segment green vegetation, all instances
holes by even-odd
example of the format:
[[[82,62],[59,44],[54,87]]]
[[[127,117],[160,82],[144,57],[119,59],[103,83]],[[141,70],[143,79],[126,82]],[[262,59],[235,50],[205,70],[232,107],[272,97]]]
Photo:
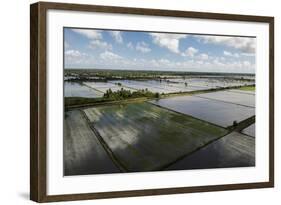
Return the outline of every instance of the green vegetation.
[[[92,98],[76,97],[65,97],[64,99],[64,103],[66,108],[73,106],[79,106],[79,105],[83,106],[83,105],[99,103],[100,103],[108,101],[102,98]]]
[[[235,121],[237,120],[233,121],[233,125],[231,126],[229,126],[226,128],[230,131],[234,131],[241,132],[242,130],[255,123],[255,116],[256,115],[252,116],[239,122]]]
[[[244,87],[240,87],[239,90],[250,91],[255,91],[255,86],[242,86]]]
[[[139,90],[131,92],[131,90],[127,90],[123,88],[121,88],[121,89],[114,92],[110,89],[107,90],[103,97],[104,99],[113,101],[118,100],[123,100],[133,98],[141,98],[139,97],[153,98],[157,97],[158,98],[160,96],[159,93],[154,93],[150,91],[147,89],[143,90]]]
[[[144,79],[148,79],[146,80],[152,79],[156,80],[156,79],[160,80],[169,78],[178,77],[186,78],[186,76],[192,76],[201,78],[205,78],[204,75],[214,76],[225,79],[230,79],[234,78],[237,74],[229,73],[219,73],[197,72],[190,72],[168,71],[157,71],[135,70],[109,70],[97,69],[91,68],[93,69],[64,69],[64,77],[72,77],[72,79],[67,79],[70,81],[92,81],[90,80],[99,81],[115,80],[126,79],[140,79],[138,80]],[[243,76],[250,76],[254,74],[238,74]],[[241,77],[240,80],[247,81],[249,80],[247,78]]]
[[[81,106],[98,104],[112,102],[116,101],[117,102],[124,101],[132,99],[147,99],[160,98],[161,95],[158,93],[154,93],[147,90],[149,89],[134,91],[132,92],[123,88],[121,88],[121,89],[114,92],[110,89],[109,89],[104,93],[103,97],[98,98],[94,98],[74,97],[66,97],[64,98],[65,102],[64,101],[65,105],[66,108],[74,106]]]

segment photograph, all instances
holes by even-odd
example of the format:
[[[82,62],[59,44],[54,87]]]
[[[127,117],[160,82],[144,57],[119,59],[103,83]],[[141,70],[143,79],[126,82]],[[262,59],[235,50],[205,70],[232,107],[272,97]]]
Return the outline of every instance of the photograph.
[[[126,173],[136,172],[171,171],[252,167],[256,166],[255,153],[255,106],[256,36],[219,35],[198,33],[181,33],[133,30],[120,30],[89,28],[63,27],[63,34],[63,99],[64,106],[63,115],[63,168],[64,176]]]
[[[38,202],[50,202],[163,195],[248,189],[269,188],[274,187],[274,108],[274,48],[274,17],[260,14],[254,15],[248,11],[244,13],[201,10],[180,10],[176,8],[138,7],[68,3],[48,2],[38,2],[30,5],[30,178],[30,200]]]

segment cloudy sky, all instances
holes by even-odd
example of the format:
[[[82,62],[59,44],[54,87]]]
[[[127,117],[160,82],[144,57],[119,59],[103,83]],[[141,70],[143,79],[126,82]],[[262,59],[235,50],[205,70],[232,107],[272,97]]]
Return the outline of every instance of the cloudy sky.
[[[96,30],[84,29],[76,29],[64,28],[64,42],[65,68],[87,68],[110,69],[152,70],[190,71],[205,72],[223,72],[246,73],[255,73],[255,38],[243,37],[212,36],[208,35],[175,34],[125,31]]]

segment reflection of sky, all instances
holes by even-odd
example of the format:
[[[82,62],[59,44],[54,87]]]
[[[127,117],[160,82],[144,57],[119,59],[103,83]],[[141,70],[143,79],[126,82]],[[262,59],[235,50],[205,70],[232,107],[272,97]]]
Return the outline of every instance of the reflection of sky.
[[[254,138],[246,136],[237,132],[233,132],[213,142],[194,153],[189,155],[168,167],[166,170],[193,169],[221,168],[234,167],[247,167],[255,165],[255,142]]]
[[[127,148],[128,144],[132,145],[136,143],[138,139],[138,137],[139,131],[128,124],[129,125],[123,125],[121,129],[121,126],[118,134],[122,136],[122,140],[121,141],[119,137],[110,137],[110,148],[113,150],[120,149],[124,150],[123,149]],[[106,113],[101,110],[103,109],[100,109],[90,108],[85,110],[85,112],[88,117],[90,121],[94,123],[94,126],[99,127],[103,125],[109,126],[108,127],[108,129],[99,129],[101,136],[107,136],[113,133],[109,133],[110,129],[109,130],[110,126],[114,126],[117,127],[118,123],[114,125],[109,123],[105,124],[104,123],[105,120],[108,120],[108,118],[104,119],[106,117]],[[124,108],[123,110],[121,105],[120,107],[121,109],[116,110],[114,113],[115,118],[117,118],[119,122],[120,121],[126,117],[124,114],[125,110]],[[114,128],[117,129],[119,128]]]
[[[193,96],[180,96],[176,97],[157,100],[152,103],[189,115],[224,127],[231,126],[234,120],[238,122],[248,118],[255,115],[255,108],[248,107],[231,103],[227,103],[222,101],[214,100]]]
[[[169,79],[169,82],[162,80],[161,82],[158,80],[136,81],[137,80],[117,80],[106,82],[85,82],[81,83],[71,82],[65,82],[65,97],[101,97],[109,88],[114,92],[122,89],[129,90],[133,92],[137,90],[143,90],[147,89],[152,92],[157,93],[168,93],[185,92],[199,90],[203,90],[220,87],[239,86],[249,84],[249,85],[254,83],[253,81],[249,81],[229,80],[230,79],[225,80],[208,78],[190,78],[186,79],[179,78],[175,79]],[[117,83],[121,83],[121,86],[117,85]],[[241,90],[236,92],[242,92]]]
[[[227,91],[216,91],[218,92],[214,92],[199,94],[195,96],[220,101],[236,104],[252,107],[254,108],[255,106],[255,95],[253,94],[243,93]]]
[[[162,80],[161,82],[158,80],[139,81],[133,80],[124,80],[112,81],[112,83],[120,83],[127,88],[131,88],[139,90],[140,89],[147,89],[153,92],[166,93],[185,92],[190,91],[201,90],[220,87],[238,86],[247,85],[245,84],[251,85],[255,82],[251,81],[243,81],[230,79],[226,79],[222,80],[221,78],[219,79],[205,78],[190,78],[186,79],[178,78],[176,78],[171,79],[167,79],[170,81],[166,81]]]
[[[64,96],[67,97],[86,97],[90,98],[101,97],[103,94],[100,92],[99,92],[87,87],[80,83],[70,82],[64,82]]]
[[[82,113],[78,109],[66,112],[67,116],[65,119],[64,134],[64,175],[76,175],[106,173],[112,173],[119,172],[119,169],[117,169],[111,159],[102,146],[99,141],[94,135],[86,120]]]
[[[197,35],[173,34],[143,32],[121,31],[92,30],[90,29],[74,29],[66,28],[64,31],[65,62],[66,68],[91,68],[114,69],[161,70],[219,72],[254,73],[255,69],[255,47],[256,45],[255,38],[243,37],[231,37],[219,36]]]
[[[173,112],[171,112],[148,103],[131,103],[126,105],[106,106],[102,106],[86,109],[85,112],[91,122],[117,158],[131,171],[152,170],[162,166],[195,149],[208,141],[220,136],[221,133],[207,133],[205,123],[202,123],[202,130],[195,129],[194,123],[198,126],[201,122]]]

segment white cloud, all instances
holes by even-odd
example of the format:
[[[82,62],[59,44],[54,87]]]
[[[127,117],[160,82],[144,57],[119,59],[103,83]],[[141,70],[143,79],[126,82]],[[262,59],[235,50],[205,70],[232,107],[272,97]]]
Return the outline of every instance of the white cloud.
[[[195,64],[202,65],[205,63],[203,61],[199,60],[195,62],[197,63]]]
[[[221,59],[221,57],[213,57],[209,56],[208,59],[199,59],[200,55],[195,56],[195,58],[184,60],[186,61],[174,61],[170,59],[165,58],[155,59],[147,60],[149,59],[140,58],[128,59],[110,51],[104,51],[98,56],[87,55],[76,50],[70,50],[65,52],[66,57],[66,64],[75,67],[103,68],[112,69],[125,69],[146,70],[144,69],[153,70],[177,70],[186,71],[209,72],[238,72],[245,73],[254,72],[255,68],[254,62],[246,61],[248,60],[242,61],[238,60],[234,61],[229,61]]]
[[[254,57],[255,55],[255,53],[242,53],[241,55],[249,57]]]
[[[212,64],[216,66],[224,66],[226,65],[222,62],[217,58],[213,60]]]
[[[243,65],[246,67],[252,66],[250,65],[252,64],[248,61],[243,61]]]
[[[163,58],[157,61],[160,63],[163,64],[169,64],[171,62],[167,59],[163,59]]]
[[[118,60],[122,59],[122,57],[114,53],[109,51],[106,51],[100,54],[100,58],[107,61],[108,60]]]
[[[82,53],[80,51],[76,50],[67,50],[65,53],[66,57],[81,57],[82,55]]]
[[[232,53],[228,51],[223,51],[223,55],[231,57],[239,58],[241,56],[237,53]]]
[[[122,32],[120,31],[111,31],[109,32],[112,37],[114,38],[117,43],[123,43]]]
[[[89,57],[88,54],[81,52],[77,50],[72,50],[74,49],[65,51],[65,58],[66,64],[70,64],[75,65],[80,64],[86,62],[88,57]]]
[[[233,57],[238,58],[241,56],[237,53],[233,53]]]
[[[198,53],[198,49],[192,48],[194,47],[190,47],[188,48],[187,48],[185,52],[182,54],[183,56],[194,57],[195,54]]]
[[[68,49],[69,47],[70,49],[70,46],[68,42],[66,40],[64,43],[64,48]]]
[[[71,30],[82,35],[90,39],[102,39],[102,35],[100,31],[85,29],[73,29]]]
[[[95,49],[100,48],[98,49],[108,50],[112,50],[112,45],[106,42],[98,40],[93,40],[95,41],[91,41],[89,45],[90,48]]]
[[[146,43],[142,41],[143,42],[138,42],[136,46],[136,50],[142,52],[143,53],[147,53],[151,51],[151,50],[148,45],[147,43],[146,45]]]
[[[129,42],[129,44],[128,42],[126,46],[131,49],[134,49],[134,47],[132,43],[133,42]]]
[[[223,54],[226,56],[232,56],[232,53],[227,51],[223,51]]]
[[[197,57],[202,60],[208,60],[209,58],[208,54],[204,53],[201,54]]]
[[[180,61],[174,61],[165,58],[155,59],[150,60],[141,58],[129,59],[123,58],[116,61],[109,61],[113,64],[109,67],[114,67],[128,69],[132,69],[132,68],[136,69],[165,70],[174,70],[193,71],[197,71],[204,72],[208,71],[219,72],[240,72],[245,73],[254,72],[255,65],[248,61],[241,61],[223,62],[220,57],[215,57],[211,61],[209,57],[207,60],[200,59],[196,57],[196,58],[191,59],[184,61],[178,62]]]
[[[238,49],[246,53],[254,53],[255,51],[256,42],[255,38],[243,37],[237,37],[219,36],[205,36],[201,35],[203,36],[195,36],[201,41],[202,39],[203,43],[221,44],[230,47]]]
[[[175,34],[157,33],[150,33],[150,36],[151,34],[153,40],[151,41],[157,45],[161,47],[164,47],[168,49],[172,52],[176,53],[180,53],[179,48],[179,43],[180,39],[188,37],[186,36],[188,35],[180,34]]]

